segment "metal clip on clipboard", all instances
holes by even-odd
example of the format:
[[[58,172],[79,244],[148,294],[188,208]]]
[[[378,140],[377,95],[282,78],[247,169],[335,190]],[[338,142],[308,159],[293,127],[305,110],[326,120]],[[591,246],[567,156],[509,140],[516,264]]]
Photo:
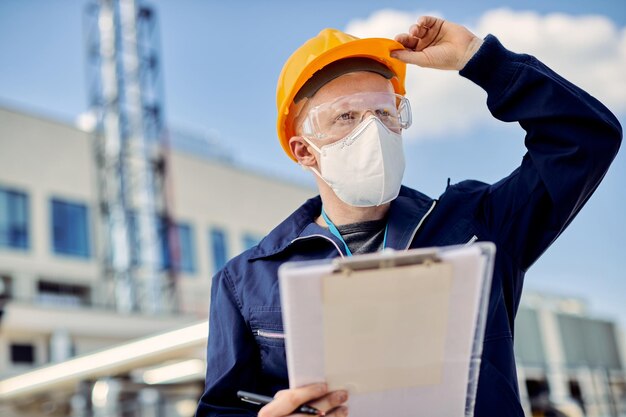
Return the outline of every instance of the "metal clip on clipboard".
[[[336,273],[341,273],[349,275],[349,273],[367,270],[382,269],[415,265],[441,262],[437,249],[429,248],[428,249],[408,251],[396,251],[388,249],[380,253],[361,255],[357,257],[341,258],[334,259],[332,263]]]

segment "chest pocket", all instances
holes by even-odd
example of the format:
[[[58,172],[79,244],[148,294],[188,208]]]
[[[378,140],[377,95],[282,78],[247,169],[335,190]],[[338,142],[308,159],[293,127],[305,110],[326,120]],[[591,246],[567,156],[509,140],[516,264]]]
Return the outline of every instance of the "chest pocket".
[[[283,328],[281,310],[280,306],[258,306],[250,308],[250,327],[260,352],[262,371],[271,377],[287,378],[287,372],[285,346],[285,338]]]

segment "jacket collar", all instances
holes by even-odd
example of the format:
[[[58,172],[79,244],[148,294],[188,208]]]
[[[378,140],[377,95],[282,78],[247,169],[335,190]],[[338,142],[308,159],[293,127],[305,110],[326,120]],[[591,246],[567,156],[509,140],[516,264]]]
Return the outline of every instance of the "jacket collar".
[[[321,238],[327,238],[336,243],[337,247],[343,252],[343,244],[325,228],[316,224],[315,219],[320,215],[322,204],[320,196],[316,196],[308,200],[266,236],[252,251],[250,260],[272,256],[282,252],[290,246],[295,239],[319,236]],[[387,239],[387,247],[397,250],[403,250],[408,248],[420,223],[429,213],[434,203],[434,200],[415,190],[402,186],[398,197],[391,203],[389,213],[389,225]]]

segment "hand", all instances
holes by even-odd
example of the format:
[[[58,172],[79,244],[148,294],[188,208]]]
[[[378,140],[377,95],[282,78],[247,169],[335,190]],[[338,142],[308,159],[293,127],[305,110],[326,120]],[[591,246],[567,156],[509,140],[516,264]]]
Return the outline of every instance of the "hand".
[[[309,417],[303,414],[294,413],[301,405],[307,404],[323,412],[325,416],[334,417],[343,417],[348,415],[346,406],[340,406],[348,400],[348,393],[345,391],[338,391],[328,392],[327,385],[323,383],[320,384],[313,384],[298,388],[283,390],[276,393],[275,399],[261,409],[258,414],[258,417]]]
[[[467,63],[482,44],[482,40],[476,36],[465,27],[442,19],[429,16],[421,16],[416,23],[410,26],[408,32],[396,35],[395,40],[402,44],[406,49],[391,52],[391,56],[405,62],[428,68],[456,70],[461,70]]]

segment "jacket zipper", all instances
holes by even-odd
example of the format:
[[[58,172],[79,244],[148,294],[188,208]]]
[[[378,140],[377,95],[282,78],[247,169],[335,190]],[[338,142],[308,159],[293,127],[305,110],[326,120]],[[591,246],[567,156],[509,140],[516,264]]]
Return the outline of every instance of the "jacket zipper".
[[[332,243],[335,248],[342,258],[346,257],[345,256],[341,251],[339,247],[333,240],[328,237],[324,235],[318,234],[312,234],[314,235],[310,235],[293,239],[290,243],[291,244],[292,244],[297,241],[302,240],[309,239],[315,237],[320,237]]]
[[[254,330],[253,333],[257,336],[272,339],[284,339],[285,337],[284,333],[276,332],[261,330]]]
[[[426,219],[434,209],[438,200],[434,200],[430,208],[422,218],[414,230],[404,250],[408,250],[417,232],[420,228]],[[346,257],[341,251],[338,245],[331,239],[324,235],[318,234],[314,234],[308,236],[295,238],[289,243],[292,244],[297,241],[311,238],[316,237],[320,237],[332,243],[335,248],[342,258]]]
[[[426,219],[434,209],[437,202],[437,200],[433,200],[433,202],[430,208],[422,218],[414,230],[404,250],[408,250],[417,232],[420,228]]]
[[[475,235],[471,236],[473,237],[463,246],[468,246],[472,244],[478,240],[478,237]]]

